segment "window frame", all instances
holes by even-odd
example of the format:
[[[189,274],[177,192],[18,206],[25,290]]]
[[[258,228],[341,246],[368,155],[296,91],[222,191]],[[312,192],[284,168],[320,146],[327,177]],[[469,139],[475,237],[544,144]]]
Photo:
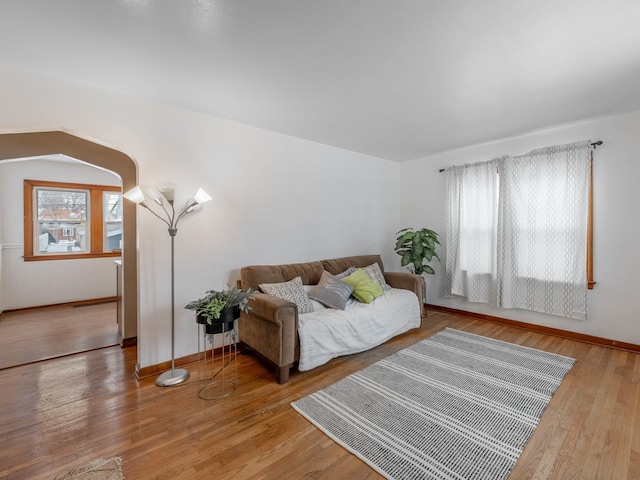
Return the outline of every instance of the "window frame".
[[[594,205],[593,207],[594,197],[593,193],[594,185],[593,160],[594,162],[593,144],[590,152],[589,165],[589,185],[587,209],[587,230],[586,235],[587,239],[585,269],[586,269],[587,285],[587,290],[593,290],[597,283],[594,279]],[[439,171],[441,173],[446,170],[443,169]],[[498,176],[498,171],[495,172]]]
[[[121,251],[115,251],[105,252],[103,240],[104,230],[103,203],[103,191],[122,193],[122,188],[118,186],[72,183],[50,181],[32,180],[24,179],[24,261],[39,261],[79,259],[109,257],[121,257]],[[35,188],[43,188],[81,190],[89,191],[89,199],[87,227],[90,231],[90,244],[88,252],[76,253],[34,254],[35,238],[35,223],[38,219],[34,217],[34,192]]]
[[[587,257],[586,261],[587,283],[587,289],[592,290],[597,283],[594,279],[593,258],[594,246],[593,211],[593,147],[590,153],[590,176],[589,191],[588,208],[587,231]]]
[[[103,231],[102,234],[102,238],[103,252],[108,244],[108,240],[109,226],[118,224],[122,235],[123,229],[123,222],[124,220],[122,216],[119,220],[111,220],[107,219],[108,201],[107,203],[106,197],[111,194],[113,194],[114,190],[109,190],[103,189],[102,194],[102,209],[101,211],[103,215],[102,222]],[[123,213],[123,202],[124,198],[122,192],[118,190],[117,193],[120,197],[119,201],[121,213]],[[122,242],[119,248],[112,250],[117,251],[121,249]]]

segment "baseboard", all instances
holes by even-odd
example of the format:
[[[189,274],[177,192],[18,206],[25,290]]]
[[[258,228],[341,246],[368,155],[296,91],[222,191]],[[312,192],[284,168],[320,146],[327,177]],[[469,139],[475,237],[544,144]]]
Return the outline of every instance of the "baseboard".
[[[640,353],[640,345],[618,341],[610,339],[583,334],[539,325],[482,314],[438,305],[426,304],[428,310],[448,313],[491,322],[544,334],[601,346],[609,347],[629,351],[636,353]]]
[[[26,307],[14,309],[6,310],[2,313],[7,313],[18,312],[28,310],[47,308],[56,307],[78,307],[101,304],[106,303],[116,302],[117,298],[116,295],[112,297],[105,297],[93,299],[81,300],[77,301],[35,306],[31,307]]]
[[[122,348],[126,348],[133,347],[137,346],[137,337],[128,337],[130,338],[125,338],[121,339],[120,344]]]
[[[138,363],[136,364],[135,375],[138,380],[152,376],[157,376],[162,373],[171,369],[171,360],[141,368]],[[173,361],[176,368],[181,368],[187,365],[192,364],[198,361],[198,353],[194,353],[183,357],[177,358]]]
[[[135,370],[135,376],[138,380],[149,377],[159,375],[162,373],[171,369],[171,360],[141,368],[138,363],[136,363]],[[197,362],[199,356],[203,359],[205,355],[210,358],[212,353],[210,349],[200,354],[196,353],[175,359],[174,364],[176,368],[182,368],[186,366]],[[222,354],[222,346],[214,349],[213,355],[217,357]],[[237,345],[237,352],[240,353],[245,349],[244,345],[240,341]]]

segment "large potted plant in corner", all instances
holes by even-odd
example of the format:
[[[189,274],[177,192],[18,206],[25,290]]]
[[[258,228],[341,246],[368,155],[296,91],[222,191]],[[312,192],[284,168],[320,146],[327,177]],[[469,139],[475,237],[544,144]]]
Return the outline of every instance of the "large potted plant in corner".
[[[230,289],[221,291],[211,290],[207,291],[204,296],[187,304],[184,308],[195,311],[197,323],[205,325],[206,334],[212,334],[225,332],[233,329],[233,323],[239,316],[241,310],[247,312],[250,310],[249,301],[252,297],[253,293],[252,289],[244,290],[237,287],[228,288]]]
[[[436,251],[436,245],[440,245],[438,235],[435,231],[425,228],[419,230],[415,230],[411,228],[406,228],[397,232],[397,236],[395,248],[396,253],[402,257],[401,266],[407,266],[410,271],[415,274],[422,275],[423,273],[434,274],[434,269],[428,264],[434,257],[440,261]]]

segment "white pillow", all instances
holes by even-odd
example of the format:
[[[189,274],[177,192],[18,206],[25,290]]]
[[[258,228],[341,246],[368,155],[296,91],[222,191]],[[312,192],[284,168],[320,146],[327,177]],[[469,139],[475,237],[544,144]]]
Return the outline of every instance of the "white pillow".
[[[377,262],[374,262],[373,264],[363,268],[363,269],[371,279],[379,284],[383,290],[389,290],[391,287],[386,283],[383,272],[381,270]]]

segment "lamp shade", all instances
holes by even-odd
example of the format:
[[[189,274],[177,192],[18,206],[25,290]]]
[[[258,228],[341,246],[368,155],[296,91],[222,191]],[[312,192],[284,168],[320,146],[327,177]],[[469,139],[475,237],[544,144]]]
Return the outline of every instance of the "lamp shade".
[[[138,204],[142,203],[145,201],[145,197],[143,192],[139,185],[137,186],[122,195],[125,197],[125,198]]]
[[[201,188],[199,188],[194,197],[194,202],[198,204],[201,204],[206,202],[212,200],[212,197],[208,194]]]
[[[158,186],[158,188],[161,194],[165,197],[167,201],[172,202],[174,201],[175,197],[175,195],[176,185],[172,183],[166,183]]]

